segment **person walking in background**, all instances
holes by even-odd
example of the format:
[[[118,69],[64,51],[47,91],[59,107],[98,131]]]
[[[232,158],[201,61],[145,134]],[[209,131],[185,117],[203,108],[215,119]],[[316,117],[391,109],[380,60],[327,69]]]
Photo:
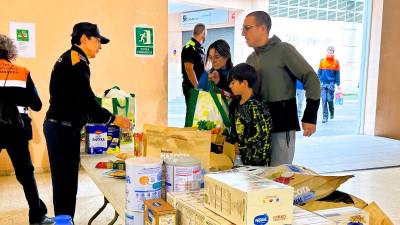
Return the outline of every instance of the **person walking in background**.
[[[334,99],[335,85],[340,88],[340,69],[339,60],[335,59],[334,54],[335,50],[333,46],[329,46],[327,49],[327,54],[325,58],[320,61],[318,72],[318,76],[320,80],[321,86],[321,97],[323,113],[323,118],[322,123],[328,122],[328,115],[332,120],[334,117]],[[329,112],[328,110],[329,107]]]
[[[199,23],[195,25],[193,32],[193,36],[183,47],[181,54],[181,69],[183,77],[182,90],[185,98],[186,108],[187,111],[188,107],[188,102],[189,98],[190,90],[198,87],[198,82],[202,74],[205,70],[204,57],[204,49],[202,45],[204,43],[206,36],[206,29],[204,24]]]
[[[233,64],[231,58],[230,46],[225,40],[219,39],[210,45],[207,51],[206,58],[207,62],[211,62],[211,69],[208,71],[204,71],[199,81],[199,89],[207,90],[209,89],[208,84],[208,80],[213,80],[217,87],[227,92],[231,93],[231,90],[229,86],[228,78],[228,74],[233,67]]]
[[[270,16],[265,11],[256,11],[247,15],[243,23],[242,34],[245,38],[248,46],[254,48],[254,52],[249,55],[246,62],[251,65],[256,69],[258,76],[258,80],[255,90],[268,104],[273,126],[272,135],[271,166],[277,166],[283,164],[291,164],[293,160],[295,148],[295,131],[300,129],[296,108],[296,80],[301,81],[304,85],[306,100],[306,105],[302,120],[303,135],[308,137],[315,133],[316,129],[317,114],[320,100],[320,87],[318,78],[312,67],[308,64],[301,54],[291,45],[280,40],[277,36],[269,37],[269,33],[272,25]]]
[[[29,206],[29,223],[37,225],[46,224],[53,224],[53,220],[47,217],[47,208],[44,202],[40,199],[34,173],[34,169],[29,150],[29,142],[32,138],[32,131],[31,120],[28,113],[28,107],[35,111],[40,111],[42,107],[42,103],[32,79],[30,72],[26,69],[10,62],[17,57],[17,51],[12,39],[0,33],[0,113],[2,113],[0,124],[0,152],[4,149],[6,149],[14,167],[16,178],[23,188],[25,196]],[[6,107],[15,107],[15,113],[19,113],[21,124],[7,124],[8,119],[4,117]],[[19,115],[15,115],[17,119]]]
[[[51,75],[50,86],[50,105],[43,126],[45,136],[47,145],[51,171],[53,190],[53,199],[55,215],[68,215],[74,218],[78,185],[78,176],[80,157],[80,131],[87,122],[108,124],[112,123],[124,129],[131,129],[131,122],[126,118],[119,116],[115,116],[107,110],[101,107],[97,101],[90,84],[90,77],[89,58],[95,58],[101,48],[101,44],[107,44],[109,40],[101,35],[96,24],[85,22],[74,24],[71,41],[72,47],[67,51],[61,55],[54,65]]]
[[[301,117],[303,113],[303,109],[304,93],[304,87],[300,80],[296,80],[296,91],[297,109],[298,117]]]

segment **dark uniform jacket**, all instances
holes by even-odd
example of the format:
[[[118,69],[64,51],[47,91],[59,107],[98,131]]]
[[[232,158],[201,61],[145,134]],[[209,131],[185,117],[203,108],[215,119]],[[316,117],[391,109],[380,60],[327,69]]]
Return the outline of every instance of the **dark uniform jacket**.
[[[4,59],[0,59],[0,97],[1,101],[6,100],[16,104],[23,120],[25,126],[23,131],[18,131],[22,133],[15,133],[9,130],[0,130],[0,143],[11,143],[15,141],[19,141],[32,138],[32,133],[31,120],[28,115],[28,107],[35,111],[39,111],[42,107],[42,103],[39,97],[37,90],[35,86],[28,70],[22,67],[16,65],[12,65],[9,61]]]
[[[93,92],[90,85],[90,74],[89,61],[82,49],[74,45],[59,58],[55,64],[51,74],[50,87],[50,106],[46,116],[46,118],[70,123],[75,127],[83,127],[87,122],[102,123],[111,123],[116,118],[110,112],[99,105]]]
[[[194,67],[194,71],[198,80],[200,80],[201,75],[204,71],[204,50],[200,43],[192,37],[183,47],[181,55],[181,60],[182,64],[181,66],[183,77],[183,83],[187,85],[192,88],[194,88],[192,84],[189,79],[184,66],[184,63],[187,62],[193,63]]]

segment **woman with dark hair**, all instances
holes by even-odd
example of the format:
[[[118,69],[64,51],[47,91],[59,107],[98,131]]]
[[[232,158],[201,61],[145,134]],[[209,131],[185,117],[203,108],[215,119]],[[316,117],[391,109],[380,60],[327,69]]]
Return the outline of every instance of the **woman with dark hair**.
[[[16,178],[23,188],[25,196],[29,206],[29,224],[53,224],[53,220],[47,217],[47,208],[44,202],[40,199],[34,173],[34,169],[29,150],[29,142],[32,138],[32,132],[31,121],[28,111],[28,107],[34,111],[41,111],[42,103],[32,79],[29,71],[23,67],[16,65],[11,62],[17,57],[17,49],[11,38],[0,33],[0,112],[1,117],[0,126],[0,154],[2,149],[6,149],[14,167]],[[7,114],[1,115],[4,111],[6,107],[10,110],[14,109],[12,113],[8,114],[8,118],[5,118]]]
[[[217,87],[227,92],[231,92],[229,85],[228,78],[228,74],[233,67],[233,64],[231,58],[230,46],[225,40],[219,39],[211,44],[207,50],[206,59],[207,64],[211,63],[211,68],[208,72],[204,72],[201,77],[199,83],[199,89],[207,90],[209,89],[208,84],[208,80],[213,80]]]

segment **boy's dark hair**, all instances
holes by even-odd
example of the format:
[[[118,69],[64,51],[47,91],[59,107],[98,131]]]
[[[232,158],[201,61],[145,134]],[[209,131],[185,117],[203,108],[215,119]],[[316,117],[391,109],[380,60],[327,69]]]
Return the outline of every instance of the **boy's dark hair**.
[[[237,80],[241,82],[243,82],[245,79],[248,83],[248,86],[253,89],[255,85],[257,80],[257,75],[255,69],[250,65],[246,63],[241,63],[232,68],[232,69],[229,73],[228,78],[228,82],[230,82],[233,80]]]

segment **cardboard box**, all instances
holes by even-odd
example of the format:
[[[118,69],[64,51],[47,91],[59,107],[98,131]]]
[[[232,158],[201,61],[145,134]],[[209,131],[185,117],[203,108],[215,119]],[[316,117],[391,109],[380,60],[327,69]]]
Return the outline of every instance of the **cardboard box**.
[[[345,207],[330,209],[315,211],[315,213],[324,217],[331,221],[335,222],[336,225],[346,225],[350,224],[359,225],[369,225],[369,213],[361,209],[351,206],[349,207]]]
[[[167,201],[176,207],[177,211],[177,220],[178,224],[185,225],[232,225],[232,223],[219,215],[204,207],[204,189],[202,189],[198,192],[189,192],[185,193],[179,192],[167,192]]]
[[[163,200],[161,199],[152,199],[144,201],[145,208],[144,213],[144,224],[147,225],[176,225],[176,210],[169,204]]]
[[[205,175],[205,207],[220,215],[233,223],[237,225],[262,225],[266,224],[271,225],[278,225],[291,224],[293,219],[293,188],[289,186],[248,174],[233,172],[224,172]]]
[[[299,207],[295,206],[294,205],[293,216],[293,221],[292,225],[336,225],[335,223],[323,217],[312,212],[310,212]]]

